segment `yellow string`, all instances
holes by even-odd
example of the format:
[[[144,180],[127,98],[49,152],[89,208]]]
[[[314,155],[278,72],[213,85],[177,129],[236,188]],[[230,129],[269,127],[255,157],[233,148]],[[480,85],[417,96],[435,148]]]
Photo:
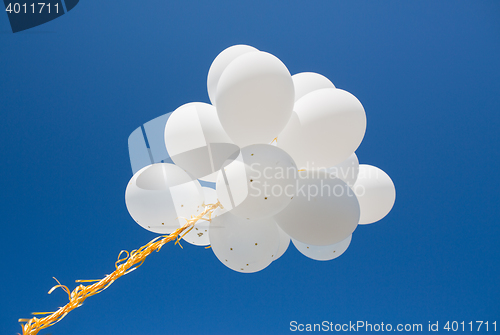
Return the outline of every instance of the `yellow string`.
[[[74,281],[78,283],[83,282],[97,282],[101,280],[101,279],[97,280],[76,280]]]
[[[130,252],[123,250],[118,254],[118,259],[115,263],[116,270],[100,280],[78,280],[75,282],[95,282],[94,284],[86,286],[82,285],[77,286],[71,293],[67,286],[63,285],[55,278],[58,284],[49,290],[50,295],[56,288],[62,288],[68,295],[69,301],[65,306],[61,307],[55,312],[42,312],[32,313],[35,315],[49,315],[40,319],[36,317],[29,319],[19,319],[18,322],[22,323],[23,335],[35,335],[41,330],[49,327],[60,321],[70,312],[76,308],[80,307],[85,299],[103,291],[111,285],[118,278],[135,270],[142,265],[146,257],[150,255],[153,251],[160,251],[161,247],[167,243],[177,239],[177,244],[179,241],[179,235],[190,227],[192,228],[197,221],[201,219],[210,221],[211,213],[217,208],[222,206],[219,201],[215,204],[206,205],[204,211],[199,215],[186,220],[186,224],[169,235],[159,236],[137,250]],[[127,257],[121,258],[122,253],[127,253]],[[208,218],[204,217],[208,215]]]

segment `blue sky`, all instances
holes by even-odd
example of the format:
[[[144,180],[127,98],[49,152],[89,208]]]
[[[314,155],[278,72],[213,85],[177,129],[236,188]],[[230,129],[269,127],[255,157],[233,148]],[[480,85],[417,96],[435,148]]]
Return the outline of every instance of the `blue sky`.
[[[499,322],[499,188],[500,70],[500,3],[496,1],[219,1],[203,2],[135,1],[109,2],[86,0],[55,21],[12,35],[6,13],[0,16],[0,111],[1,175],[0,210],[3,220],[0,248],[2,255],[0,321],[4,335],[21,331],[16,319],[38,312],[54,310],[68,301],[63,290],[45,294],[55,283],[53,276],[73,289],[75,279],[97,279],[112,271],[120,249],[133,250],[157,236],[136,225],[125,208],[124,192],[131,175],[126,139],[136,127],[185,103],[194,101],[209,102],[205,79],[210,65],[218,53],[232,44],[248,44],[281,58],[292,74],[309,70],[327,76],[336,86],[354,94],[363,103],[367,116],[367,132],[357,154],[361,163],[376,165],[392,176],[398,195],[392,212],[380,222],[357,228],[347,253],[329,263],[306,259],[291,245],[285,255],[262,272],[248,275],[233,272],[222,265],[210,250],[185,244],[184,250],[171,244],[149,257],[140,269],[122,278],[104,292],[93,297],[58,324],[38,334],[265,334],[290,333],[290,321],[305,323],[364,321],[372,323],[433,323],[482,321]]]

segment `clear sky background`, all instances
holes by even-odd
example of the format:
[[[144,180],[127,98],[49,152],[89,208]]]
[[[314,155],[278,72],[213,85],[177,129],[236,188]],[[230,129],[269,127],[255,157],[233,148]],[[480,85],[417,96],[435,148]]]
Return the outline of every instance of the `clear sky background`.
[[[327,76],[337,87],[351,92],[363,103],[367,116],[367,133],[357,152],[360,162],[380,167],[392,177],[398,194],[393,211],[379,223],[357,227],[350,248],[338,259],[323,263],[304,257],[291,245],[284,255],[265,270],[254,274],[241,274],[224,267],[210,250],[185,244],[183,249],[168,243],[160,252],[152,254],[140,269],[118,280],[106,291],[89,299],[60,323],[38,334],[92,335],[127,334],[266,334],[289,333],[290,320],[305,323],[364,321],[396,324],[456,321],[500,321],[499,219],[500,83],[500,1],[158,1],[81,1],[70,13],[41,26],[13,35],[6,14],[0,14],[0,212],[2,216],[0,286],[0,334],[13,334],[22,331],[16,320],[33,312],[52,311],[68,302],[62,289],[46,295],[55,283],[53,276],[73,290],[76,279],[98,279],[113,271],[118,252],[137,248],[157,236],[139,227],[127,213],[124,198],[125,188],[132,175],[127,148],[128,135],[141,124],[191,101],[209,102],[205,84],[209,66],[218,53],[232,44],[248,44],[278,56],[293,74],[310,70]]]

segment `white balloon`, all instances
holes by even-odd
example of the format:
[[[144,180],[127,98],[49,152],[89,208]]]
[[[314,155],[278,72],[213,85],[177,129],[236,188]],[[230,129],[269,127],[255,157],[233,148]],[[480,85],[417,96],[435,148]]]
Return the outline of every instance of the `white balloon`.
[[[395,186],[390,177],[382,170],[374,166],[363,164],[359,166],[359,173],[358,178],[353,187],[359,202],[361,214],[359,224],[369,224],[380,220],[386,216],[390,211],[394,204],[396,196]]]
[[[168,234],[179,228],[187,222],[184,218],[189,218],[202,212],[204,198],[200,183],[192,178],[189,174],[179,167],[172,164],[162,163],[159,163],[147,166],[137,172],[130,180],[126,190],[125,197],[126,205],[130,214],[135,221],[144,228],[150,231],[161,234]]]
[[[207,176],[197,178],[200,180],[207,182],[215,183],[217,180],[218,175],[219,171],[219,170]]]
[[[277,225],[276,225],[279,232],[280,243],[279,244],[279,248],[276,255],[273,260],[274,261],[281,257],[286,251],[287,250],[290,243],[290,237]]]
[[[327,78],[320,74],[311,72],[302,72],[292,76],[293,81],[295,90],[295,101],[297,101],[302,97],[307,94],[316,90],[326,88],[335,88],[334,84]]]
[[[261,52],[249,52],[238,57],[229,64],[222,74],[218,83],[216,97],[217,112],[221,123],[226,132],[235,143],[241,147],[258,143],[270,143],[283,130],[291,116],[294,103],[294,88],[291,76],[285,65],[277,58],[269,53]]]
[[[249,52],[254,52],[259,50],[251,46],[245,45],[234,45],[223,50],[214,60],[211,65],[208,73],[207,82],[207,87],[209,98],[213,105],[215,105],[215,100],[217,88],[218,83],[221,75],[225,69],[233,60],[242,55]]]
[[[275,221],[270,218],[254,220],[247,220],[227,212],[223,215],[216,217],[211,221],[220,228],[210,230],[209,233],[212,249],[216,256],[223,264],[232,269],[239,272],[248,273],[260,271],[269,265],[277,254],[279,246],[279,234]]]
[[[336,243],[332,245],[322,246],[317,246],[305,244],[296,240],[292,239],[293,243],[300,253],[311,259],[321,261],[326,261],[334,259],[340,256],[346,251],[350,244],[352,238],[352,234],[350,236],[340,242]]]
[[[297,169],[293,160],[286,152],[279,148],[268,144],[256,144],[242,148],[238,157],[223,168],[219,174],[216,185],[217,194],[223,206],[230,210],[232,214],[251,220],[271,216],[279,212],[289,204],[295,193],[297,174]]]
[[[354,185],[357,179],[359,171],[359,162],[357,157],[354,152],[349,158],[337,165],[328,169],[328,172],[332,175],[337,177],[341,179],[345,182],[351,187]]]
[[[327,88],[310,92],[295,103],[294,111],[285,129],[280,133],[278,145],[290,154],[295,161],[299,169],[326,168],[336,165],[347,159],[358,147],[362,140],[366,129],[366,118],[364,109],[360,102],[351,93],[338,89]]]
[[[226,158],[240,149],[231,140],[222,127],[218,118],[216,110],[214,106],[204,103],[196,102],[186,104],[176,109],[168,119],[165,128],[164,137],[167,150],[173,162],[190,173],[196,178],[205,179],[214,179],[215,173],[219,170]]]
[[[279,226],[292,238],[306,244],[322,246],[338,243],[350,235],[356,228],[359,221],[360,211],[358,201],[351,189],[345,182],[340,179],[331,176],[325,171],[305,171],[299,175],[297,190],[297,194],[288,206],[274,217]]]

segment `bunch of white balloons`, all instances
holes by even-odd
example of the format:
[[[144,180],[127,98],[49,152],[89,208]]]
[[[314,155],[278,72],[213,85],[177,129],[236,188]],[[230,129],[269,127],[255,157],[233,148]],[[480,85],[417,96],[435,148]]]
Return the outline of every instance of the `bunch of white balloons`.
[[[359,164],[355,153],[365,134],[366,118],[363,106],[353,94],[335,87],[330,80],[320,74],[308,72],[291,75],[285,65],[275,56],[246,45],[236,45],[226,49],[215,58],[209,70],[207,84],[211,104],[196,102],[180,106],[169,116],[162,133],[165,146],[172,163],[161,162],[145,166],[134,174],[127,187],[125,198],[130,215],[143,228],[159,234],[169,234],[186,223],[185,219],[200,214],[207,204],[221,203],[223,207],[213,211],[211,220],[199,220],[183,239],[191,244],[203,246],[209,245],[218,259],[229,268],[244,273],[260,271],[284,254],[291,240],[301,253],[314,260],[331,260],[346,252],[357,224],[368,224],[381,220],[392,209],[395,199],[395,187],[389,176],[377,167]],[[200,180],[215,185],[215,189],[201,186]]]

